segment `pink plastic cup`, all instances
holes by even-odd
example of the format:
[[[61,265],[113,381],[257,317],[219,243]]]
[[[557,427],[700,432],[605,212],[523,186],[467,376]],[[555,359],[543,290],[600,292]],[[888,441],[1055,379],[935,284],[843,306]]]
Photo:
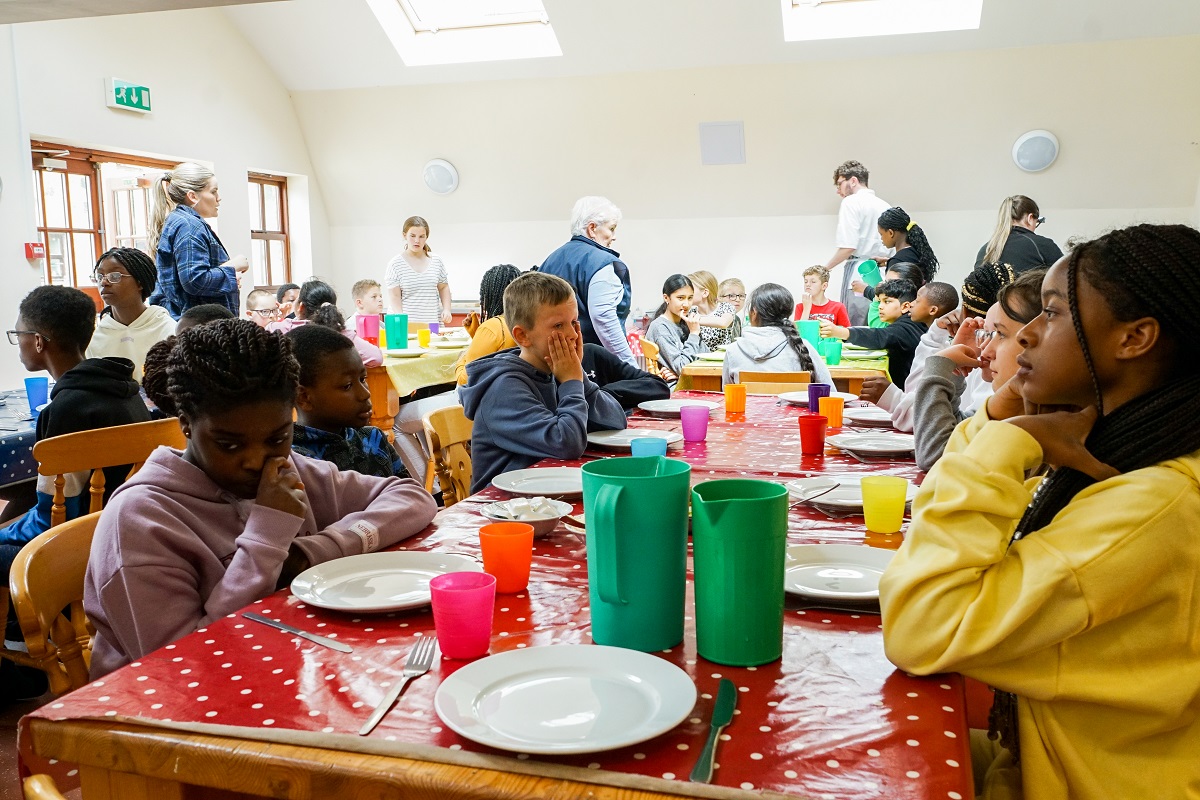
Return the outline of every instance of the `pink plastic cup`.
[[[803,455],[821,455],[824,451],[826,432],[828,421],[827,417],[815,414],[801,414],[798,418],[798,422],[801,444],[801,451]]]
[[[436,576],[430,582],[433,616],[440,649],[445,657],[453,659],[473,659],[487,654],[490,646],[496,587],[496,577],[480,572],[456,572]]]
[[[707,406],[684,406],[680,408],[683,436],[686,442],[701,442],[706,439],[710,410]]]

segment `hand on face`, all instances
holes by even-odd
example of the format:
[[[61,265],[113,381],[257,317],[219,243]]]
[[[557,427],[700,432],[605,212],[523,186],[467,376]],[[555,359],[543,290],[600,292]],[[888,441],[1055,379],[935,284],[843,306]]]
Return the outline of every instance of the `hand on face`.
[[[551,372],[559,383],[574,380],[582,381],[584,376],[582,366],[582,337],[579,332],[579,327],[577,322],[573,325],[575,333],[574,341],[570,341],[567,336],[557,330],[552,333],[548,342],[549,351],[546,360]]]
[[[948,331],[951,336],[955,336],[963,320],[963,313],[961,308],[957,308],[937,319],[935,323],[939,326]]]
[[[994,387],[994,393],[986,402],[986,410],[990,419],[997,420],[1005,420],[1032,412],[1027,410],[1025,400],[1022,393],[1023,381],[1019,375],[1015,375],[999,387]]]
[[[1035,438],[1042,447],[1044,460],[1055,467],[1065,467],[1077,470],[1099,481],[1120,475],[1116,469],[1099,461],[1086,449],[1085,442],[1099,415],[1095,407],[1089,407],[1079,411],[1055,411],[1015,417],[1007,421],[1021,428]]]
[[[309,504],[304,488],[298,474],[286,457],[273,457],[265,461],[256,497],[257,504],[303,518],[307,515]]]
[[[689,330],[689,335],[697,334],[701,327],[697,317],[693,315],[682,317]]]

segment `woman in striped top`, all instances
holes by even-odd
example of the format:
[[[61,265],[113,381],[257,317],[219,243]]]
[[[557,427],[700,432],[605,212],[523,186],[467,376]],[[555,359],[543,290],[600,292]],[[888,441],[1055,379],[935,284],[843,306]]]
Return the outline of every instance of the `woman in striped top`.
[[[389,263],[384,281],[391,310],[395,313],[407,313],[410,322],[451,324],[451,299],[446,268],[441,258],[431,252],[426,242],[429,234],[429,226],[425,219],[415,215],[406,220],[403,227],[406,249]]]

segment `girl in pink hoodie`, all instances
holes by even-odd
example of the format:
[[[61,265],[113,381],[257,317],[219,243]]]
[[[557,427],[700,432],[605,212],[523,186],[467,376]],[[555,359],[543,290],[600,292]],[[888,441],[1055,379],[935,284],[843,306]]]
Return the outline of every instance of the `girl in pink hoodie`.
[[[387,547],[426,528],[437,510],[434,501],[417,481],[366,476],[292,453],[293,408],[298,382],[298,365],[291,353],[291,341],[245,320],[229,319],[194,328],[179,335],[167,361],[167,390],[189,442],[183,453],[160,446],[140,471],[115,493],[101,517],[92,546],[85,586],[85,608],[95,627],[91,667],[92,678],[99,677],[289,584],[293,577],[311,565]]]

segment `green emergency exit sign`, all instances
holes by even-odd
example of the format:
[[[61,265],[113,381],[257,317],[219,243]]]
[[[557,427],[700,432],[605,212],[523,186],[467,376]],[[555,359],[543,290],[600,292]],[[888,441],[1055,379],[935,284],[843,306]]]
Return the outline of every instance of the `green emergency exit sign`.
[[[144,113],[151,113],[150,88],[115,78],[110,78],[105,80],[107,93],[106,101],[107,107]]]

